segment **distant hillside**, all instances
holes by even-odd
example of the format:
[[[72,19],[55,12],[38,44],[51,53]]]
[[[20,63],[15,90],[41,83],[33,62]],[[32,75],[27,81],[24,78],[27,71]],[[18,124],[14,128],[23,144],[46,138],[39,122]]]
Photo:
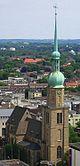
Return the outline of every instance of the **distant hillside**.
[[[0,43],[51,43],[54,41],[51,39],[0,39]],[[58,43],[63,44],[80,44],[80,39],[67,39],[69,40],[64,39],[66,40],[62,39],[58,41],[60,42]]]

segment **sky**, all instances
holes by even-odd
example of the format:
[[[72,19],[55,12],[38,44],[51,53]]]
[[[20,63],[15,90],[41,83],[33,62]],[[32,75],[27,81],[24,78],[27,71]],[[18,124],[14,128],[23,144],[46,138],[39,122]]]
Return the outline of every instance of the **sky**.
[[[0,0],[0,39],[52,39],[54,35],[54,10],[53,6],[56,4],[58,7],[57,11],[58,13],[57,19],[58,25],[58,38],[61,39],[80,39],[80,0]]]

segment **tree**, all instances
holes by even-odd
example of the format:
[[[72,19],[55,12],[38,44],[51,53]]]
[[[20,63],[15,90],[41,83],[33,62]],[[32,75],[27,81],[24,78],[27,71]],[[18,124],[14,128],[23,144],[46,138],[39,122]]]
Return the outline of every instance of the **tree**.
[[[47,88],[46,88],[42,90],[42,96],[47,96]]]
[[[18,158],[18,148],[17,144],[7,144],[6,143],[5,148],[6,159],[11,158],[9,159],[14,158]]]
[[[80,142],[80,138],[76,132],[74,130],[74,126],[73,128],[70,124],[69,126],[69,143],[71,143]]]
[[[57,165],[58,166],[68,166],[68,160],[69,156],[68,155],[68,150],[64,155],[63,160],[62,158],[62,162],[61,160]]]
[[[40,83],[47,83],[48,81],[48,77],[43,77],[43,78],[38,80],[37,82]]]
[[[78,128],[79,127],[80,129],[80,120],[75,124],[77,125],[76,128]]]

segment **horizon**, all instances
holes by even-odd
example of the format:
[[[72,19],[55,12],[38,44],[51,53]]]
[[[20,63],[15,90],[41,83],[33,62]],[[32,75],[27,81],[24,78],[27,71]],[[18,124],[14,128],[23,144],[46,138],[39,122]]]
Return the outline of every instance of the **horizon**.
[[[54,43],[54,39],[50,38],[1,38],[0,40],[52,40]],[[67,39],[63,38],[65,39],[58,39],[58,41],[61,40],[80,40],[80,38],[75,38]]]

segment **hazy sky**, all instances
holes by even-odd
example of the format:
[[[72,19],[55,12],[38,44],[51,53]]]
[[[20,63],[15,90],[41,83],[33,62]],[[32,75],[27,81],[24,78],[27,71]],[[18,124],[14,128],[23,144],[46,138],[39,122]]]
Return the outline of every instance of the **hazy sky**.
[[[57,4],[58,8],[58,38],[60,39],[80,38],[80,0],[0,0],[0,39],[5,38],[29,38],[31,39],[48,38],[50,39],[53,38],[54,26],[54,12],[53,5]]]

